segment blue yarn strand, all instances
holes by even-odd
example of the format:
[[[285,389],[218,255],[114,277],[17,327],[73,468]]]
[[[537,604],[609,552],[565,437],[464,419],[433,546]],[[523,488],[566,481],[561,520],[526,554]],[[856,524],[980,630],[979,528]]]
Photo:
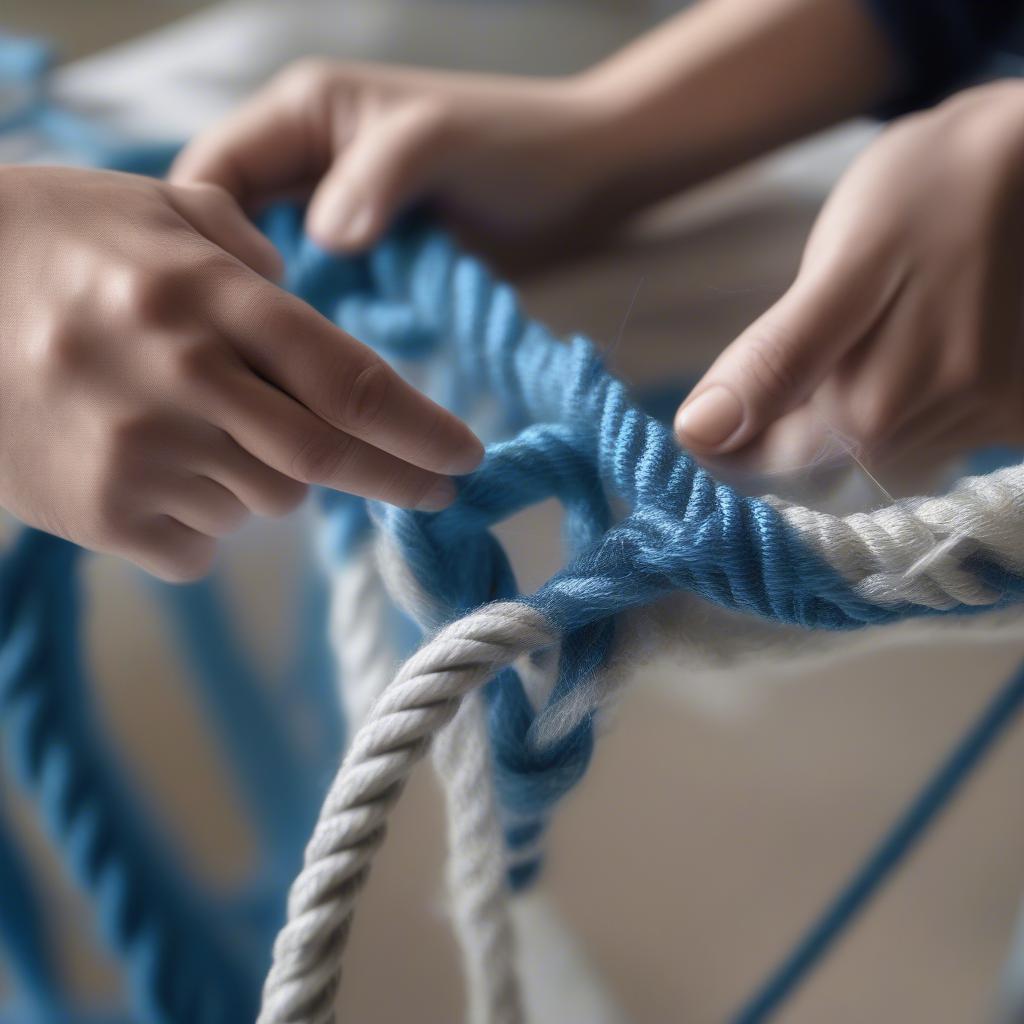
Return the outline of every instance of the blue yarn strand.
[[[301,755],[271,695],[268,675],[258,670],[244,650],[219,588],[213,580],[207,579],[186,585],[152,583],[167,613],[173,636],[184,655],[208,717],[212,720],[229,756],[228,762],[251,821],[255,824],[275,876],[285,881],[301,861],[301,839],[315,819],[320,797],[317,786],[311,783],[308,763]]]
[[[1015,721],[1024,706],[1024,670],[1023,666],[998,692],[830,904],[741,1010],[731,1018],[731,1024],[765,1024],[818,965],[895,872],[907,859],[984,758]]]
[[[26,528],[3,555],[0,576],[0,739],[13,776],[37,805],[41,819],[71,877],[93,898],[102,937],[123,962],[133,1004],[141,1018],[159,1024],[194,1021],[198,1024],[220,1024],[254,1012],[260,965],[240,957],[201,887],[182,875],[165,851],[169,844],[141,807],[125,772],[99,727],[80,659],[80,598],[72,572],[78,549],[59,538]]]

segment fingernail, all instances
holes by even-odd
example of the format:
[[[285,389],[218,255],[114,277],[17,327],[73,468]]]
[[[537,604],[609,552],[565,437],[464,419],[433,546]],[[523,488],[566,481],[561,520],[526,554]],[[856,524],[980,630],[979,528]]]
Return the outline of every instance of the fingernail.
[[[321,241],[328,245],[340,245],[346,247],[358,246],[364,242],[368,236],[372,220],[372,213],[368,206],[364,204],[353,206],[348,202],[340,201],[316,218],[314,230]]]
[[[454,500],[456,496],[456,491],[454,483],[446,477],[442,477],[427,491],[416,506],[416,510],[429,512],[438,511],[449,506]]]
[[[675,428],[678,433],[704,447],[717,447],[730,438],[741,425],[743,418],[743,408],[739,400],[729,388],[715,384],[684,405],[675,419]]]
[[[344,195],[326,202],[321,198],[313,204],[308,225],[310,232],[319,243],[328,249],[338,246],[348,247],[359,244],[368,233],[372,218],[369,206],[353,195]]]
[[[467,474],[478,468],[485,455],[484,445],[473,435],[472,442],[464,446],[447,464],[444,468],[445,473],[455,476]]]

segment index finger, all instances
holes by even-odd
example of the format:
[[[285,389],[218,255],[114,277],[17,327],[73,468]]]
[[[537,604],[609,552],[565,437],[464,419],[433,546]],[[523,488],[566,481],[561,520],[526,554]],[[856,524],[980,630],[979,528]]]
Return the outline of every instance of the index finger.
[[[255,274],[244,272],[243,278],[225,281],[229,295],[221,295],[210,303],[210,317],[217,332],[230,339],[237,352],[250,367],[330,425],[414,465],[438,473],[456,475],[471,472],[483,458],[483,445],[462,421],[407,383],[400,375],[367,346],[341,330],[307,304]]]

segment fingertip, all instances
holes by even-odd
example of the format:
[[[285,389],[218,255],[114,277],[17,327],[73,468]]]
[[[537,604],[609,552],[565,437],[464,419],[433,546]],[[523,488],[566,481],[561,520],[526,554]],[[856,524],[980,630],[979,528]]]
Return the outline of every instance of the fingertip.
[[[727,451],[737,443],[746,417],[745,409],[741,400],[731,387],[715,382],[688,398],[677,412],[674,423],[675,433],[681,444],[710,453]]]
[[[445,472],[453,476],[459,476],[468,474],[479,468],[485,457],[485,447],[478,437],[466,428],[466,440],[449,462],[445,468]]]
[[[200,151],[195,143],[190,143],[183,147],[173,161],[167,175],[168,182],[179,185],[206,183],[218,183],[204,171],[204,167],[210,163],[203,158]]]
[[[356,204],[340,200],[332,202],[314,199],[307,216],[306,229],[310,237],[320,246],[329,251],[355,252],[365,250],[377,237],[375,212],[366,204]]]

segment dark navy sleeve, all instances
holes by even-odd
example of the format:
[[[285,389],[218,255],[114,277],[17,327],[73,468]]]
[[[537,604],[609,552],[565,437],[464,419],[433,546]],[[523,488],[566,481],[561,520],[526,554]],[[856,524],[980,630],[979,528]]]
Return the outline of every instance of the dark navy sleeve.
[[[1019,34],[1012,31],[1024,11],[1024,0],[862,0],[891,44],[903,69],[901,85],[886,107],[885,113],[890,115],[930,104],[954,89],[965,84],[982,71],[1000,49],[1013,49]]]

